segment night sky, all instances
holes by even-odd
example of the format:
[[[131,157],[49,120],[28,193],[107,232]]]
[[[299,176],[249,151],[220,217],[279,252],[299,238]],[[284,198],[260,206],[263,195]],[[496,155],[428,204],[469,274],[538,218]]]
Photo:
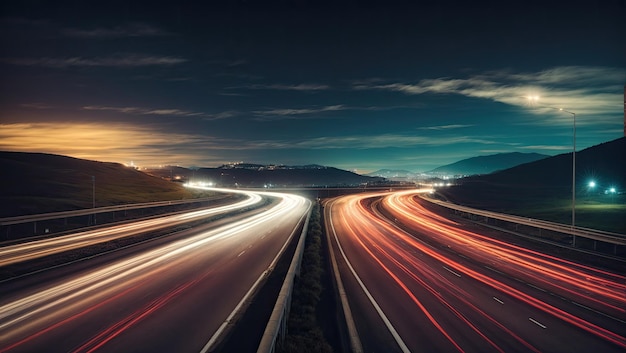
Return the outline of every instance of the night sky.
[[[209,2],[172,1],[168,3],[133,1],[3,1],[0,5],[0,150],[54,153],[82,158],[146,166],[165,165],[212,167],[231,162],[298,165],[319,164],[365,173],[384,168],[424,171],[469,157],[505,152],[535,152],[553,155],[572,150],[572,115],[557,110],[561,107],[576,114],[578,150],[623,136],[623,92],[626,81],[626,1],[622,1],[550,2],[355,1]],[[529,95],[541,97],[535,103],[526,100]]]

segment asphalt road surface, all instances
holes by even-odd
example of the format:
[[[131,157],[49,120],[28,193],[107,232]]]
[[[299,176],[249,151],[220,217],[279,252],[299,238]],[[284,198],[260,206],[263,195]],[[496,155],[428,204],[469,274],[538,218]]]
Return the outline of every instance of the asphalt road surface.
[[[300,196],[264,193],[263,197],[269,197],[275,200],[263,208],[190,229],[162,238],[102,255],[0,283],[0,352],[208,352],[220,339],[240,310],[247,295],[251,295],[305,217],[310,207],[310,202]]]
[[[461,224],[430,211],[418,196],[419,189],[402,192],[352,195],[330,200],[325,207],[326,224],[364,352],[623,352],[626,348],[626,278],[623,273],[611,273],[503,242],[480,233],[475,226]]]

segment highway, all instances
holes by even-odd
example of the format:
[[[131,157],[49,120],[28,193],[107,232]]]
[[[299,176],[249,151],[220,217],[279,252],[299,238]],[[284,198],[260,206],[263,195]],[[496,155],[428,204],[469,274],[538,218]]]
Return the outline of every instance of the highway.
[[[207,352],[217,344],[234,322],[289,242],[299,228],[310,208],[310,202],[299,196],[274,193],[250,193],[249,201],[260,197],[274,200],[264,207],[240,214],[228,215],[223,219],[101,255],[0,283],[0,352]],[[117,229],[122,237],[125,229]],[[66,243],[58,243],[58,247],[64,247]]]
[[[424,206],[419,194],[428,190],[410,190],[391,193],[370,193],[340,197],[327,202],[324,209],[327,229],[358,335],[365,352],[623,352],[626,347],[626,276],[622,273],[611,273],[503,242],[484,234],[478,226],[462,224],[434,213]]]
[[[74,233],[67,235],[4,246],[0,250],[0,267],[29,260],[33,260],[41,257],[55,254],[117,239],[127,237],[197,220],[246,208],[260,203],[262,199],[260,194],[246,193],[247,198],[236,203],[194,211],[139,221],[103,228]]]

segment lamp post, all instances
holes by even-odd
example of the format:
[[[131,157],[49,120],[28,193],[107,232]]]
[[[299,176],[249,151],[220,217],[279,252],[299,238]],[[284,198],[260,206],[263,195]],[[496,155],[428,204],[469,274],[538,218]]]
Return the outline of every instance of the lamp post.
[[[573,112],[565,110],[561,108],[559,110],[566,113],[573,115],[573,140],[572,163],[572,214],[571,218],[572,222],[572,230],[575,226],[575,177],[576,155],[576,114]],[[574,235],[573,242],[573,246],[575,246],[575,241],[576,239]]]
[[[553,109],[557,109],[565,113],[571,114],[573,117],[573,137],[572,162],[572,200],[571,221],[571,225],[573,231],[575,227],[575,182],[576,160],[576,113],[566,110],[562,108],[547,107]],[[529,96],[526,98],[532,102],[537,102],[540,96]],[[576,237],[577,236],[573,235],[573,240],[572,244],[575,248],[576,244]]]
[[[95,176],[92,176],[92,207],[94,210],[93,217],[93,221],[94,225],[96,224],[96,220],[95,205]]]

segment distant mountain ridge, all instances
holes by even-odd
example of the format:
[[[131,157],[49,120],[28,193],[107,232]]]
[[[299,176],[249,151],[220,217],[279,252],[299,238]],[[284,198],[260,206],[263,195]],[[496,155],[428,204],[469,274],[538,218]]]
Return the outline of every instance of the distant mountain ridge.
[[[532,162],[550,157],[549,155],[533,153],[510,152],[512,153],[502,153],[484,156],[473,157],[450,164],[439,167],[428,172],[430,173],[439,174],[468,175],[478,175],[487,174],[517,166],[523,164]]]
[[[317,187],[356,186],[363,184],[375,185],[385,182],[385,178],[360,175],[352,172],[332,167],[317,165],[290,166],[286,165],[266,165],[246,163],[237,163],[224,165],[214,168],[199,168],[194,170],[178,167],[169,167],[147,170],[148,173],[165,178],[169,178],[185,180],[210,182],[222,186],[257,187],[290,187],[294,186]]]
[[[404,178],[409,177],[415,175],[415,173],[406,170],[394,169],[379,169],[377,171],[365,174],[367,176],[379,177],[390,178]]]
[[[572,160],[571,152],[539,160],[528,164],[520,165],[488,175],[467,178],[467,182],[472,181],[490,182],[502,184],[517,185],[521,184],[528,185],[539,185],[552,188],[565,185],[565,189],[571,188]],[[583,184],[591,177],[613,182],[617,185],[626,186],[626,136],[612,141],[607,142],[576,152],[576,166],[577,184]]]
[[[45,153],[13,152],[0,151],[0,186],[0,217],[28,214],[91,208],[94,201],[98,207],[129,203],[168,200],[193,197],[193,192],[174,181],[186,181],[193,180],[213,182],[217,186],[234,187],[281,187],[310,186],[325,187],[373,185],[387,185],[385,178],[364,176],[336,168],[317,165],[292,166],[251,164],[247,163],[226,164],[216,168],[186,168],[175,166],[141,171],[118,163],[103,162]]]

